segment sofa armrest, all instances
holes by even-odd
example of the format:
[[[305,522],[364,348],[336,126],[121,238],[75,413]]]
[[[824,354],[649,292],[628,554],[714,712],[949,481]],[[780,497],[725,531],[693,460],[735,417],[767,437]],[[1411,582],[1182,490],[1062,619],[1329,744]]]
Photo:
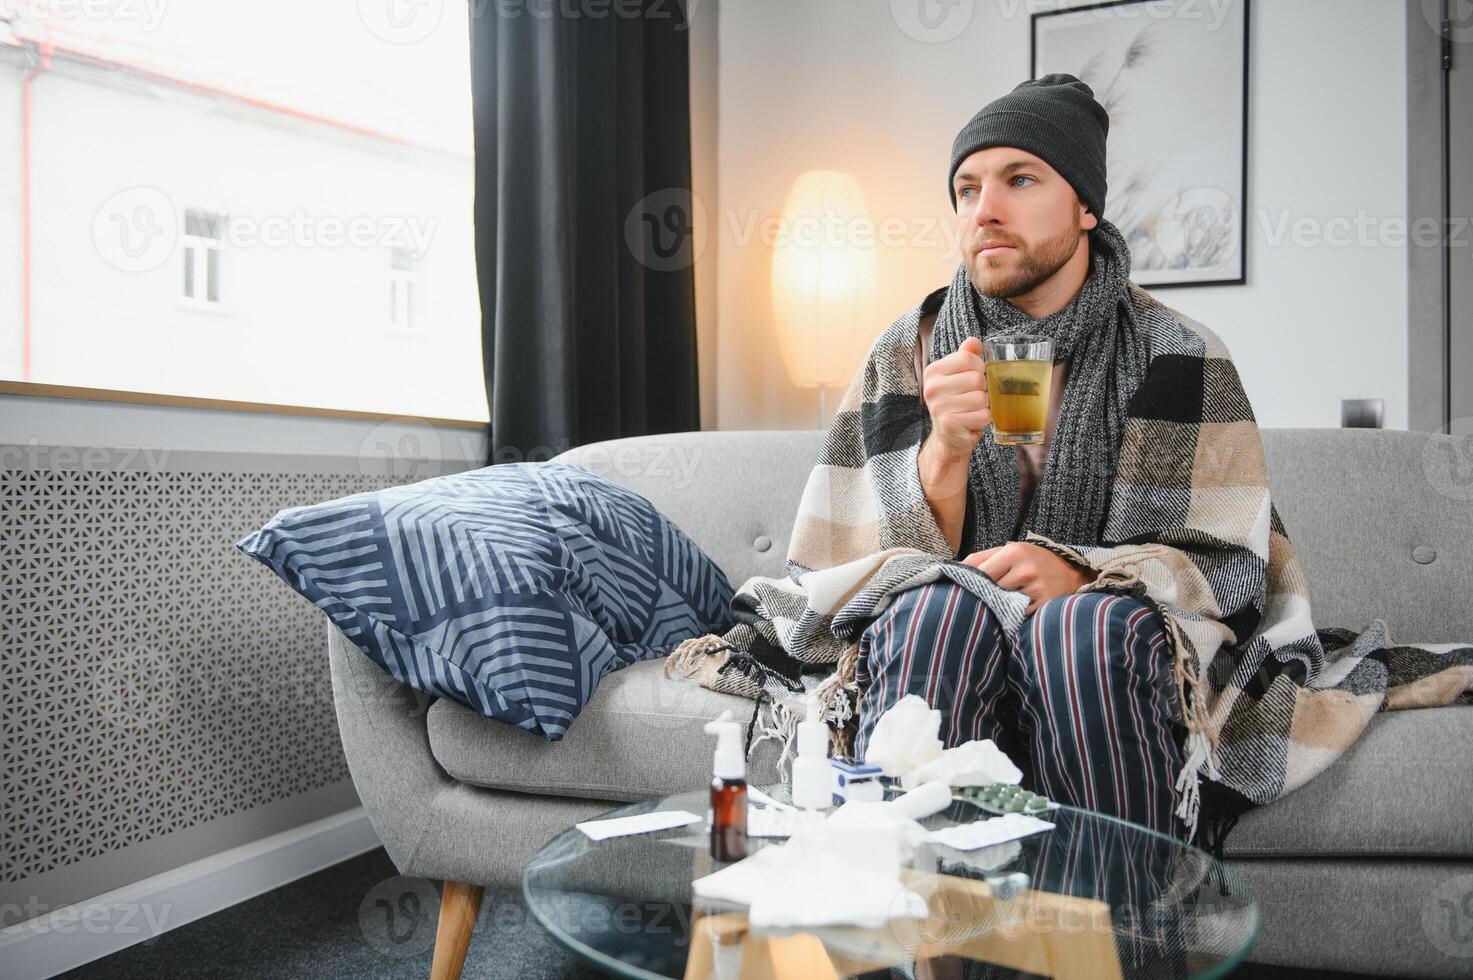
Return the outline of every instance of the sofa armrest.
[[[440,794],[453,788],[455,783],[432,756],[425,715],[436,698],[398,682],[360,651],[331,621],[326,622],[330,666],[337,719],[348,766],[361,802],[389,855],[402,874],[413,864],[414,856],[431,821],[432,803]]]

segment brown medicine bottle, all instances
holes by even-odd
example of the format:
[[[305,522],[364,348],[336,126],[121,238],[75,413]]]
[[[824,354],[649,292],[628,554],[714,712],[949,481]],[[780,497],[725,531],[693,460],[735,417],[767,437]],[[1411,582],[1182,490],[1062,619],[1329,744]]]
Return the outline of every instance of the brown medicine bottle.
[[[727,710],[721,716],[705,725],[705,731],[716,735],[718,739],[713,768],[713,778],[710,785],[710,807],[708,812],[711,856],[718,861],[736,861],[747,856],[747,819],[748,797],[744,758],[740,741],[740,725],[730,719],[731,711]]]

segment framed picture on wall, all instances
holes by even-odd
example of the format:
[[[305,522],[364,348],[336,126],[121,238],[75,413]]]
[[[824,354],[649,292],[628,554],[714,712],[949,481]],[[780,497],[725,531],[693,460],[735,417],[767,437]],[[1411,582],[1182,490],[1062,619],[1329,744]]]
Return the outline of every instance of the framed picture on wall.
[[[1032,14],[1032,78],[1060,71],[1087,82],[1109,114],[1106,217],[1120,229],[1132,252],[1132,280],[1145,287],[1239,284],[1246,283],[1249,26],[1249,0],[1116,0]]]

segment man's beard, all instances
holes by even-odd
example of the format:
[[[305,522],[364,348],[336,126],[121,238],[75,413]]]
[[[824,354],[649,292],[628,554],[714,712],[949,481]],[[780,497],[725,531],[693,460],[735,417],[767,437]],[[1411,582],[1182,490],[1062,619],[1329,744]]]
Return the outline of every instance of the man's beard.
[[[974,256],[974,261],[969,267],[969,275],[974,286],[981,295],[996,299],[1008,299],[1029,293],[1052,276],[1070,260],[1079,246],[1081,229],[1076,215],[1072,229],[1067,229],[1059,235],[1030,248],[1018,246],[1013,249],[1018,258],[1016,265],[1010,269],[1001,265],[991,266],[989,260]]]

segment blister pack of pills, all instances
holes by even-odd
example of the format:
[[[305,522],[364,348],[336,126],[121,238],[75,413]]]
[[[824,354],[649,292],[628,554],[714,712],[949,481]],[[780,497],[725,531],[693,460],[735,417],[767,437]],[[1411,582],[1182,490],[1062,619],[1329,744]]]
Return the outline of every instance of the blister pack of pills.
[[[984,785],[953,787],[953,794],[975,804],[985,811],[995,814],[1020,813],[1034,815],[1058,808],[1059,804],[1052,802],[1042,795],[1026,790],[1015,784],[996,783]]]

